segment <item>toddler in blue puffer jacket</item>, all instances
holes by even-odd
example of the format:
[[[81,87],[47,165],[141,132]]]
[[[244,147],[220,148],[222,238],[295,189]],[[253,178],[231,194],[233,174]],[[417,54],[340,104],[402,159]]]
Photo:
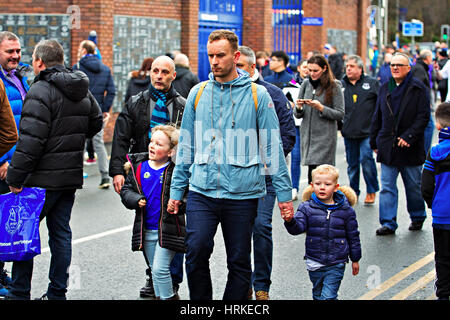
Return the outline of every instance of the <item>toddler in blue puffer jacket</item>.
[[[306,232],[305,244],[306,248],[305,260],[310,279],[313,285],[312,291],[314,300],[335,300],[345,271],[345,263],[352,260],[352,273],[356,276],[359,272],[359,261],[361,257],[361,248],[356,213],[352,207],[357,201],[356,193],[351,188],[346,186],[340,187],[338,183],[339,173],[337,169],[330,165],[321,165],[312,171],[312,181],[303,194],[303,201],[299,206],[295,215],[291,214],[282,215],[287,231],[294,236]]]

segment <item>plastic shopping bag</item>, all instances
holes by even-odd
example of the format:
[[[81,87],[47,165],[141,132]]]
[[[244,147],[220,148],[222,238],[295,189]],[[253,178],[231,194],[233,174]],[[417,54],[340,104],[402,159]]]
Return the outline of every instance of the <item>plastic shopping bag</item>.
[[[9,193],[0,195],[0,261],[19,261],[28,260],[41,253],[40,237],[39,232],[39,217],[45,201],[45,190],[40,188],[24,188],[19,194]]]

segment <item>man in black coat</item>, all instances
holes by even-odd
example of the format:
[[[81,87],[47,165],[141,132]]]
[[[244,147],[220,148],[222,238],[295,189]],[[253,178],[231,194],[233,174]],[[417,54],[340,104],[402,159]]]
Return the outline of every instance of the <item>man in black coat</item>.
[[[62,46],[56,40],[42,40],[36,45],[33,55],[33,69],[37,76],[24,102],[19,130],[21,134],[7,173],[6,181],[11,191],[17,194],[21,192],[23,187],[38,187],[46,189],[45,203],[41,213],[41,220],[46,217],[49,236],[49,245],[51,254],[50,271],[50,281],[47,292],[42,298],[62,300],[66,298],[68,271],[71,260],[71,242],[72,236],[69,222],[76,189],[82,189],[83,179],[83,156],[86,137],[92,137],[102,129],[102,114],[97,102],[88,89],[89,81],[86,75],[79,71],[72,72],[64,67],[64,54]],[[33,259],[13,262],[12,273],[12,282],[8,299],[30,299]]]
[[[345,109],[345,114],[341,131],[344,140],[346,153],[346,158],[348,166],[347,171],[351,187],[359,197],[360,193],[360,168],[361,166],[366,186],[366,193],[365,204],[374,204],[376,194],[379,190],[378,175],[373,153],[369,143],[370,129],[370,124],[375,110],[379,87],[379,81],[364,74],[364,63],[360,56],[354,55],[350,55],[346,61],[346,74],[341,81],[344,89]]]
[[[114,82],[111,73],[110,68],[105,65],[102,62],[95,53],[97,47],[96,47],[95,43],[89,40],[85,40],[80,43],[78,53],[79,62],[73,66],[73,70],[79,70],[85,73],[89,79],[89,89],[97,101],[101,108],[103,113],[104,123],[107,123],[109,116],[109,112],[112,106],[116,91]],[[97,156],[97,162],[101,178],[99,186],[100,189],[105,189],[109,188],[110,184],[108,173],[108,163],[107,152],[104,144],[103,135],[103,129],[95,135],[92,140],[93,148]]]
[[[174,62],[176,67],[175,72],[176,70],[176,77],[172,84],[177,92],[178,92],[186,99],[192,87],[193,87],[200,82],[197,76],[190,70],[189,65],[189,61],[188,57],[184,54],[180,53],[174,57]]]
[[[130,98],[119,115],[115,123],[109,170],[109,174],[113,179],[114,190],[119,194],[125,181],[125,175],[124,165],[127,161],[125,156],[129,153],[138,153],[148,151],[148,147],[150,140],[149,134],[152,116],[158,102],[157,95],[166,99],[165,103],[169,116],[169,122],[174,123],[178,127],[180,126],[186,101],[173,87],[172,82],[176,78],[175,65],[172,59],[167,56],[160,56],[153,61],[150,73],[151,83],[150,88]],[[171,268],[171,273],[175,292],[177,291],[179,283],[181,283],[183,274],[183,254],[177,253],[172,261]],[[145,285],[140,291],[141,297],[154,297],[150,267],[145,271],[149,277]],[[149,263],[144,254],[148,267]]]
[[[398,192],[396,184],[397,178],[400,172],[405,188],[407,203],[407,207],[411,220],[409,230],[420,230],[426,217],[425,204],[421,194],[421,174],[422,166],[425,161],[424,132],[429,120],[430,96],[424,84],[412,76],[411,69],[408,56],[402,53],[395,53],[391,61],[392,78],[380,88],[376,110],[372,120],[370,141],[371,147],[377,154],[377,161],[381,163],[381,188],[379,202],[379,215],[381,227],[376,231],[376,235],[383,235],[394,234],[398,226],[396,221],[398,201]]]

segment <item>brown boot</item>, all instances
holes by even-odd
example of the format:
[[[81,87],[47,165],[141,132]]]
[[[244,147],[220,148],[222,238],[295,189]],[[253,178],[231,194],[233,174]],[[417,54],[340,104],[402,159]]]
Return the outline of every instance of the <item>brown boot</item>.
[[[270,300],[269,297],[269,293],[265,291],[258,291],[255,293],[256,299],[257,300]]]
[[[368,204],[374,204],[376,195],[375,193],[369,193],[366,195],[365,202],[363,203]]]

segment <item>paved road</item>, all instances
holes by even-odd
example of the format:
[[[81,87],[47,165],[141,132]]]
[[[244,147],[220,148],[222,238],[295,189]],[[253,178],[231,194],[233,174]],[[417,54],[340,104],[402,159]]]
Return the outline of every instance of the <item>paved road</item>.
[[[68,293],[68,299],[85,300],[139,300],[139,290],[145,283],[145,263],[141,253],[131,252],[130,245],[133,212],[124,208],[119,197],[112,189],[102,191],[97,188],[100,178],[96,165],[84,168],[90,174],[85,180],[84,188],[77,192],[71,223],[73,234],[73,256],[71,270],[71,288]],[[360,274],[353,277],[348,265],[339,294],[339,299],[347,300],[366,299],[370,300],[405,299],[417,300],[434,299],[433,288],[434,270],[431,219],[430,212],[422,231],[412,232],[408,230],[409,220],[405,206],[405,198],[401,180],[399,180],[400,202],[398,218],[399,227],[395,236],[375,237],[375,230],[379,227],[378,218],[378,194],[375,206],[366,206],[362,203],[355,205],[361,234],[363,258],[360,262]],[[304,254],[304,235],[290,236],[285,230],[276,205],[273,218],[274,257],[270,297],[275,300],[311,300],[311,284],[302,258]],[[41,223],[42,253],[35,260],[32,287],[32,297],[38,297],[44,293],[48,282],[47,278],[50,255],[48,249],[46,223]],[[220,227],[215,238],[216,245],[211,260],[211,270],[213,279],[214,299],[221,300],[226,280],[226,260]],[[340,185],[348,185],[343,141],[340,137],[338,141],[337,166],[341,171]],[[189,299],[188,291],[185,279],[179,291],[181,299]],[[301,189],[306,185],[306,168],[302,166]],[[7,269],[10,270],[11,264],[7,262]],[[298,206],[299,202],[295,201],[294,206]],[[363,202],[364,192],[361,197]]]

